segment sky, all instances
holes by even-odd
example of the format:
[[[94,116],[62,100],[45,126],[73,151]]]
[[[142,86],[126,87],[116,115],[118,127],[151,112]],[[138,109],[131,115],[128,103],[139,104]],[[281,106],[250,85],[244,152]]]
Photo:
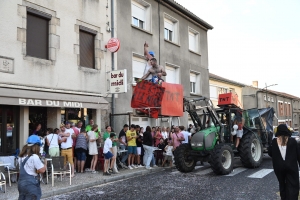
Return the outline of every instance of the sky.
[[[208,31],[208,43],[209,69],[211,73],[248,85],[252,85],[252,81],[258,81],[260,88],[274,84],[279,85],[268,87],[268,89],[288,93],[292,95],[300,97],[300,0],[174,0],[214,27],[214,29]]]

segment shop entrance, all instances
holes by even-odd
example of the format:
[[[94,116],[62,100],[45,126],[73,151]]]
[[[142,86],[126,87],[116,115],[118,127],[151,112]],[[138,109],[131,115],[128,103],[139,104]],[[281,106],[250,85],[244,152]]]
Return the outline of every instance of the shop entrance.
[[[17,106],[0,105],[0,155],[2,156],[11,155],[15,152],[18,147],[19,139],[19,107]]]

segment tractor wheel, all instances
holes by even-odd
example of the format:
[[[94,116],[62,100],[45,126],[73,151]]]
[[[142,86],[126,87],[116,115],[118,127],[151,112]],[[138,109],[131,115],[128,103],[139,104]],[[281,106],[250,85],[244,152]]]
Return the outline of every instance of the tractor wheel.
[[[193,171],[196,164],[196,161],[194,160],[188,160],[189,150],[190,152],[191,148],[190,144],[180,144],[182,145],[178,146],[174,152],[174,156],[176,168],[181,172],[185,172],[184,173]]]
[[[232,172],[233,168],[234,161],[234,157],[232,149],[229,145],[225,144],[218,144],[220,145],[216,145],[211,155],[211,162],[210,160],[211,167],[215,174],[222,175],[226,175]]]
[[[262,145],[259,139],[252,133],[248,133],[241,138],[240,144],[238,148],[239,153],[243,165],[248,168],[252,168],[259,167],[262,161],[263,155],[263,150]]]

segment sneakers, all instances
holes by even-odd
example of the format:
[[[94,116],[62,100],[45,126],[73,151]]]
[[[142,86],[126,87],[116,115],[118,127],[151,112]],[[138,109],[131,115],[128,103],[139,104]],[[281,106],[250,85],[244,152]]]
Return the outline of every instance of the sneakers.
[[[146,169],[147,169],[149,170],[154,168],[150,167],[146,167]]]
[[[107,172],[103,172],[103,175],[106,176],[110,176],[111,174]]]
[[[139,168],[144,167],[141,165],[136,166]]]
[[[93,174],[97,174],[99,172],[95,171],[90,172]]]
[[[86,168],[85,171],[87,172],[91,172],[91,169],[90,168]]]
[[[159,167],[157,165],[153,165],[153,167]]]
[[[113,171],[110,167],[108,170],[109,173],[112,173]]]
[[[135,165],[131,165],[131,167],[135,168],[139,168]]]
[[[133,169],[129,164],[128,168],[131,170]]]

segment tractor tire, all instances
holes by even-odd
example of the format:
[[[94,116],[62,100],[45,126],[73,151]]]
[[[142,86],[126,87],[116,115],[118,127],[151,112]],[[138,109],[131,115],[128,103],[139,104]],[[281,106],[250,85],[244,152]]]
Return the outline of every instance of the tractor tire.
[[[219,144],[217,145],[216,145],[212,153],[211,154],[211,158],[210,163],[211,167],[215,174],[220,175],[226,175],[232,172],[233,170],[234,159],[234,155],[232,149],[229,145],[225,144]]]
[[[174,152],[174,158],[176,167],[178,170],[179,171],[185,173],[193,171],[195,167],[197,161],[193,160],[188,161],[187,158],[188,153],[191,149],[191,148],[190,144],[180,144],[182,145],[178,146]]]
[[[240,144],[238,148],[239,154],[241,158],[241,161],[244,166],[248,168],[255,168],[259,167],[262,161],[263,155],[263,150],[262,145],[259,139],[252,133],[248,133],[241,138]]]

